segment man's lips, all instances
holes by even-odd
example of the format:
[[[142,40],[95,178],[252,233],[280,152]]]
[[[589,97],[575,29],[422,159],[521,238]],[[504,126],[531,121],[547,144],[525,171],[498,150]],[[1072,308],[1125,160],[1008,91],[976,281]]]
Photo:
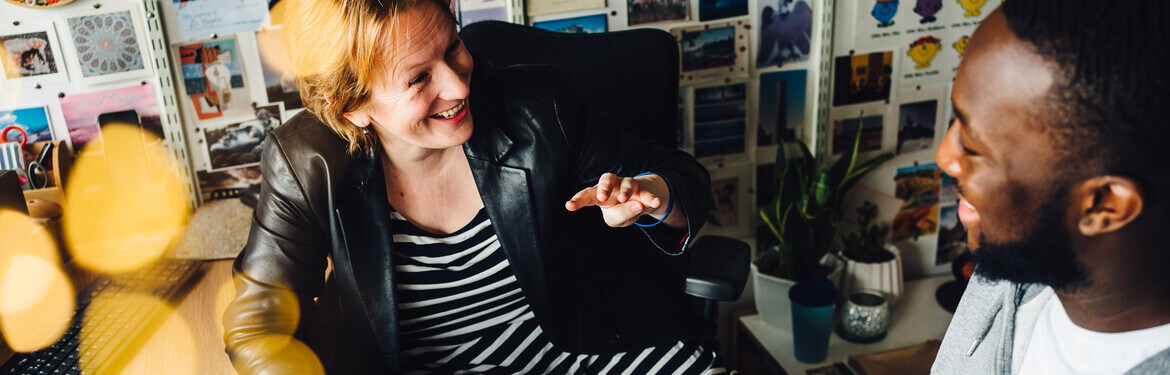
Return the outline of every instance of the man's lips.
[[[969,227],[978,223],[980,219],[980,215],[974,206],[969,203],[965,198],[960,200],[958,211],[959,220],[966,226]]]

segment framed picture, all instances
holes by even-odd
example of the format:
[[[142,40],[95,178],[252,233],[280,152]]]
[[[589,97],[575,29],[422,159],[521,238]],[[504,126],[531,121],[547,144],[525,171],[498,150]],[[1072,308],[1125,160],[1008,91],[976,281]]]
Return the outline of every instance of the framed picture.
[[[680,85],[692,84],[698,82],[747,76],[748,44],[746,35],[749,27],[743,20],[677,28],[670,30],[680,44]]]
[[[303,108],[301,98],[293,76],[288,68],[290,61],[284,46],[284,41],[281,28],[271,28],[257,31],[255,36],[260,56],[262,73],[264,78],[266,95],[269,103],[283,102],[285,108],[289,110]]]
[[[63,42],[70,66],[80,83],[91,84],[131,79],[149,75],[151,71],[147,52],[147,37],[142,26],[140,4],[130,3],[110,3],[98,9],[88,9],[61,14],[61,24],[67,28]]]
[[[49,84],[67,82],[69,78],[60,56],[61,50],[52,22],[29,22],[14,26],[10,23],[0,26],[0,43],[3,54],[0,58],[0,77],[6,87],[32,87],[39,84],[43,86]]]
[[[751,166],[747,164],[740,164],[710,170],[711,178],[712,197],[714,204],[713,208],[709,213],[707,222],[703,229],[704,234],[720,235],[734,237],[747,235],[750,231],[752,223],[751,216],[753,205],[748,191],[752,184],[751,173]]]
[[[692,119],[694,125],[693,137],[694,157],[701,158],[726,157],[745,154],[747,146],[746,134],[747,114],[747,82],[740,82],[726,85],[694,88]]]
[[[180,99],[184,107],[190,108],[199,120],[204,120],[223,116],[227,113],[241,115],[251,113],[251,100],[247,86],[236,37],[226,37],[211,40],[179,45],[177,49],[181,67],[184,99]]]
[[[565,33],[603,33],[608,31],[607,20],[606,13],[584,16],[536,22],[533,22],[533,27],[546,30]]]

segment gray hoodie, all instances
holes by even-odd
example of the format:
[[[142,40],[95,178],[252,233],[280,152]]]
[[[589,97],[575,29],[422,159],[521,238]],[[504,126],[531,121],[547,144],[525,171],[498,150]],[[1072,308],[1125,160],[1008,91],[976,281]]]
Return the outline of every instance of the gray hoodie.
[[[1012,374],[1017,367],[1013,367],[1013,352],[1027,347],[1027,342],[1015,342],[1016,330],[1021,330],[1020,338],[1028,338],[1041,310],[1037,304],[1027,304],[1047,289],[1043,284],[1017,284],[1005,281],[991,282],[976,273],[966,290],[945,335],[932,369],[932,374]],[[1170,374],[1170,348],[1155,355],[1129,370],[1125,374]]]

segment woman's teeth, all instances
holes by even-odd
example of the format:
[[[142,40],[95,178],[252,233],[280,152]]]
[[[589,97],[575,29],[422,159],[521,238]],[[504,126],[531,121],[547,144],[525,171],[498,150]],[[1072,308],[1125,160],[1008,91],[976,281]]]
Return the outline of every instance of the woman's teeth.
[[[465,100],[459,102],[456,106],[448,110],[439,113],[432,116],[438,118],[445,119],[453,117],[463,109],[465,105]]]

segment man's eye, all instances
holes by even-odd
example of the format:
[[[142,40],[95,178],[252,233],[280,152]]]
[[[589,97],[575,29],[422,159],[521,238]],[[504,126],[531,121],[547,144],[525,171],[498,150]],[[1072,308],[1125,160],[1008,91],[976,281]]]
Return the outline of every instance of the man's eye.
[[[429,73],[424,73],[420,74],[414,79],[410,82],[410,85],[413,86],[419,84],[423,82],[429,77]]]
[[[962,146],[961,148],[963,152],[967,155],[972,156],[977,156],[980,154],[979,153],[965,146]]]

